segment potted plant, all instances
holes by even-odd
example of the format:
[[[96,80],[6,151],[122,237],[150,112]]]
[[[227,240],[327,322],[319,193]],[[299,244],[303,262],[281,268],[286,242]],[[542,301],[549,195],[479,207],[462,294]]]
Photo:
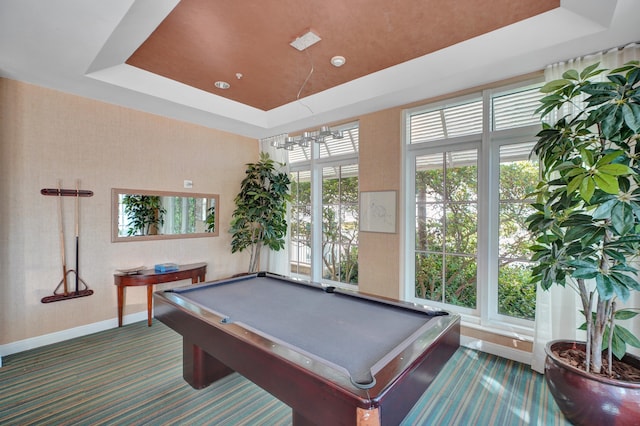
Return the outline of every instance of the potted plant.
[[[241,189],[235,198],[236,207],[233,213],[230,232],[232,233],[232,254],[250,248],[250,260],[248,272],[256,272],[260,264],[260,255],[262,248],[266,246],[275,251],[281,250],[285,243],[284,237],[287,231],[286,210],[286,204],[290,199],[289,186],[291,182],[287,173],[276,170],[276,164],[267,153],[260,153],[260,160],[256,163],[247,164],[246,176],[241,183]]]
[[[156,196],[132,194],[128,194],[123,197],[124,211],[128,220],[129,227],[126,234],[130,236],[137,235],[154,235],[158,233],[158,227],[164,223],[164,217],[166,210],[162,207],[161,196]]]
[[[638,309],[619,309],[619,302],[628,300],[631,293],[640,290],[635,262],[640,248],[640,68],[639,62],[632,62],[609,72],[595,64],[581,71],[571,70],[564,73],[563,78],[548,83],[540,90],[545,94],[538,112],[544,117],[555,111],[558,117],[553,124],[544,123],[533,151],[541,163],[541,178],[535,193],[534,213],[527,218],[528,228],[535,237],[532,260],[538,263],[532,270],[532,281],[545,290],[556,284],[578,292],[585,320],[586,342],[557,341],[549,343],[546,348],[545,376],[558,405],[568,419],[576,424],[637,424],[640,419],[640,378],[616,370],[616,364],[630,371],[640,367],[640,359],[625,353],[628,344],[640,348],[640,340],[620,323],[637,315]],[[559,357],[574,356],[570,361],[575,367],[566,367]],[[606,75],[606,81],[593,81],[595,76]]]

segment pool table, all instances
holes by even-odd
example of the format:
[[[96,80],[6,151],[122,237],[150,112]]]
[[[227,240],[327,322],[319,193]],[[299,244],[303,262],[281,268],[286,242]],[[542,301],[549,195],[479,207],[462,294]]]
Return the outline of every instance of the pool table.
[[[292,408],[294,425],[395,425],[400,423],[458,347],[460,338],[460,319],[458,315],[414,304],[366,295],[358,292],[288,279],[278,275],[263,272],[244,276],[157,292],[154,296],[156,318],[183,336],[183,377],[193,388],[200,389],[235,371],[257,384]]]

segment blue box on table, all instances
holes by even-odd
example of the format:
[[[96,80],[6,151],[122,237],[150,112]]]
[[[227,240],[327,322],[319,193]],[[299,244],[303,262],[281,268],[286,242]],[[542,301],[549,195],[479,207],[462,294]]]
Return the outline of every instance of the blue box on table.
[[[156,264],[154,268],[155,272],[159,272],[159,273],[176,271],[180,268],[177,264],[173,263],[164,263],[160,264]]]

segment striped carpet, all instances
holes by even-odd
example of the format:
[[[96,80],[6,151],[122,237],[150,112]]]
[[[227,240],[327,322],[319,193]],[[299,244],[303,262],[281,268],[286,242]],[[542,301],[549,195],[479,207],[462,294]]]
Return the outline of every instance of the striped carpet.
[[[182,379],[182,356],[181,337],[156,320],[150,329],[145,321],[4,357],[0,375],[0,425],[291,425],[291,409],[237,373],[233,374],[200,391],[193,390]],[[524,365],[493,356],[460,348],[405,419],[402,425],[567,425],[551,398],[543,378]]]

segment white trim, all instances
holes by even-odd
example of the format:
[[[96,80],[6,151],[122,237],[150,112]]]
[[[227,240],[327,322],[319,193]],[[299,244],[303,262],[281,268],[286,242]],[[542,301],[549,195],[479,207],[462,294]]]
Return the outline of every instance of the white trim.
[[[102,321],[60,331],[18,341],[9,343],[4,345],[0,345],[0,367],[2,367],[2,356],[9,355],[75,338],[118,327],[117,317],[111,319]],[[147,320],[147,311],[143,311],[136,313],[127,315],[123,317],[123,325],[129,324],[140,321]]]
[[[482,352],[519,362],[527,365],[531,365],[532,357],[532,353],[527,351],[523,351],[488,342],[472,337],[460,335],[461,346]]]

